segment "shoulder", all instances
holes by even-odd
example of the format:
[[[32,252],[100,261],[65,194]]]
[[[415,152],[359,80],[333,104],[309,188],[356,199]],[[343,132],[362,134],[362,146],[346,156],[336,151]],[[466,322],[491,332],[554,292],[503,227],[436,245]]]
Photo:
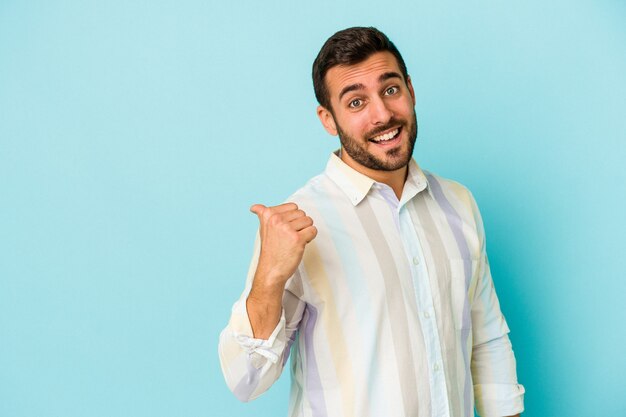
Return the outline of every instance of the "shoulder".
[[[447,193],[452,193],[460,195],[467,194],[472,194],[467,187],[461,183],[455,180],[440,176],[430,171],[424,170],[428,183],[432,188],[436,189],[438,188]]]
[[[451,179],[440,176],[428,171],[424,171],[428,182],[429,192],[432,197],[444,211],[451,209],[458,215],[469,221],[471,219],[480,227],[482,227],[482,221],[476,201],[472,193],[466,186],[459,182]]]
[[[286,201],[295,203],[305,207],[321,200],[333,198],[340,191],[338,188],[326,174],[322,173],[307,181],[302,187],[297,190],[286,199]]]

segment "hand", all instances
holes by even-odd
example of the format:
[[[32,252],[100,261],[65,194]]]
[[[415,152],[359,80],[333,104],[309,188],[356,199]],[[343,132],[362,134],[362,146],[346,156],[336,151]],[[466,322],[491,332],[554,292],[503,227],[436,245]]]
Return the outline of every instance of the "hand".
[[[313,224],[313,220],[309,217],[293,203],[287,203],[272,207],[266,207],[260,204],[253,205],[250,210],[258,216],[260,224],[261,251],[254,281],[261,280],[265,285],[282,287],[281,292],[286,282],[293,274],[297,268],[303,256],[305,246],[316,237],[317,229]]]
[[[313,224],[313,220],[309,217],[293,203],[287,203],[273,207],[268,207],[258,204],[252,206],[250,210],[258,216],[260,224],[260,232],[261,248],[257,267],[251,289],[246,302],[246,306],[250,323],[255,338],[268,339],[280,319],[282,308],[282,297],[287,280],[293,275],[303,257],[305,246],[315,238],[317,230]]]

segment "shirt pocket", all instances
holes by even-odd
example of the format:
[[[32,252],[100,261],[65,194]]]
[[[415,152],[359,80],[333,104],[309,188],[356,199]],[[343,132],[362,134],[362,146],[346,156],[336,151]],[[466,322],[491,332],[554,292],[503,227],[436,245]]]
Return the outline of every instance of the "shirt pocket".
[[[451,258],[449,261],[450,291],[450,299],[452,316],[455,328],[458,330],[469,329],[472,327],[471,314],[471,302],[469,298],[469,290],[475,278],[478,261],[467,258]]]

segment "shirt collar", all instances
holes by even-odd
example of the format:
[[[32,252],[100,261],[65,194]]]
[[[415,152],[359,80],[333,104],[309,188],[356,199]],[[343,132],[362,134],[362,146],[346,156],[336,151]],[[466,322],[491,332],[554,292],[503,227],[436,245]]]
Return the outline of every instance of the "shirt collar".
[[[338,157],[336,153],[331,153],[330,157],[326,166],[325,173],[347,196],[354,206],[358,205],[365,197],[376,182],[372,179],[348,166]],[[402,206],[420,192],[427,188],[429,193],[430,191],[427,178],[414,159],[411,159],[408,166],[408,173],[399,206]]]

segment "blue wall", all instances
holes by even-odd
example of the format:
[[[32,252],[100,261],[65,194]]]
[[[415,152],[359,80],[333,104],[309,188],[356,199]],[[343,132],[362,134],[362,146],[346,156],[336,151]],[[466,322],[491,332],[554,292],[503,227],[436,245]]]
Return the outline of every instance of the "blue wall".
[[[99,416],[285,416],[288,375],[264,396],[251,404],[239,404],[223,383],[216,352],[217,337],[243,285],[257,220],[247,209],[253,202],[276,204],[320,170],[338,141],[325,133],[316,118],[309,68],[322,42],[338,29],[354,25],[375,25],[387,33],[403,52],[414,81],[420,127],[416,157],[421,166],[464,183],[474,191],[485,220],[492,269],[518,359],[520,381],[527,387],[526,417],[626,415],[624,391],[626,292],[625,198],[626,194],[626,5],[619,1],[441,2],[404,1],[391,5],[371,1],[263,2],[159,1],[155,2],[0,1],[0,417]]]

